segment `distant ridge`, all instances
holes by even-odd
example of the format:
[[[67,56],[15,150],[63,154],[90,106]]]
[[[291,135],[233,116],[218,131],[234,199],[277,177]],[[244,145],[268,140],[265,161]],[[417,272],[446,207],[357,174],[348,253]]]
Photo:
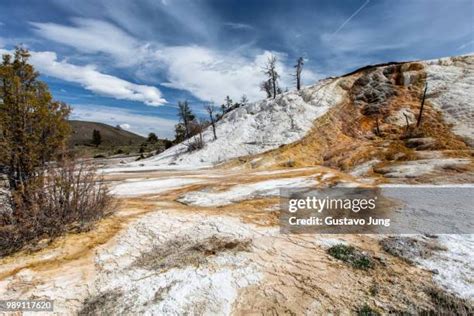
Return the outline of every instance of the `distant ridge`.
[[[117,127],[114,127],[103,123],[74,120],[70,120],[69,122],[72,128],[70,143],[72,146],[91,145],[93,129],[100,131],[103,146],[119,146],[138,145],[142,143],[146,140],[144,137]]]

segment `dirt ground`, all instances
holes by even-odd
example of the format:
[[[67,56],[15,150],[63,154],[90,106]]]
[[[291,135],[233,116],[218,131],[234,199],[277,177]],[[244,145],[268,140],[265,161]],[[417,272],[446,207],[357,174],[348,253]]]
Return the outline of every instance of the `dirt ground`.
[[[437,304],[429,293],[438,286],[432,280],[432,273],[384,251],[379,244],[381,236],[371,235],[287,235],[278,232],[278,196],[257,196],[214,207],[188,205],[178,201],[179,197],[191,192],[225,192],[234,187],[270,180],[306,177],[314,180],[320,186],[327,186],[339,181],[356,182],[352,177],[324,166],[298,169],[289,168],[264,172],[238,169],[216,169],[187,172],[175,171],[163,171],[109,174],[106,179],[112,185],[134,181],[193,178],[202,181],[196,184],[187,184],[160,193],[118,198],[117,212],[102,220],[90,231],[78,234],[69,234],[43,246],[44,248],[34,252],[24,251],[0,260],[0,297],[8,299],[54,299],[56,314],[99,314],[105,308],[111,308],[110,313],[160,312],[202,314],[262,314],[266,315],[293,314],[352,314],[365,308],[385,314],[391,312],[416,314],[421,311],[435,310]],[[327,249],[335,244],[351,245],[368,256],[374,265],[369,269],[358,269],[329,255]],[[190,290],[184,300],[189,305],[166,309],[171,299],[179,301],[179,292],[186,287],[187,282],[194,284],[197,290]],[[226,273],[231,295],[217,295],[212,291],[226,282],[213,280],[213,275],[219,271]],[[142,304],[132,303],[131,297],[145,298],[151,287],[155,290],[154,299]],[[138,280],[144,279],[151,270],[154,276],[148,285],[142,285]],[[179,278],[179,273],[185,271],[195,273],[185,282]],[[112,274],[117,286],[109,290]],[[113,292],[124,287],[127,283],[125,293]],[[112,296],[116,302],[113,307],[109,307]],[[199,287],[210,282],[210,287]],[[216,303],[210,303],[214,296]],[[255,274],[255,278],[246,277]]]

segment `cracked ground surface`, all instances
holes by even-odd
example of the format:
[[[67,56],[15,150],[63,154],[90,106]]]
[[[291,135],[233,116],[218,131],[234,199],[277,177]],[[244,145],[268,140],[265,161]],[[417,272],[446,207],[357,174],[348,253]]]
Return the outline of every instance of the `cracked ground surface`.
[[[59,315],[163,314],[170,315],[190,314],[195,315],[249,314],[278,315],[353,314],[365,304],[382,313],[430,311],[437,308],[428,290],[438,287],[433,281],[433,273],[383,250],[380,244],[381,236],[371,235],[281,235],[278,226],[278,196],[268,190],[261,190],[257,183],[272,183],[276,185],[291,178],[308,180],[313,186],[325,186],[339,182],[356,183],[356,179],[332,169],[321,167],[259,171],[235,169],[216,169],[184,172],[166,171],[117,173],[107,175],[107,179],[113,187],[122,186],[117,212],[99,222],[93,230],[79,234],[70,234],[56,240],[43,249],[33,253],[21,252],[0,260],[0,296],[5,299],[55,299],[55,313]],[[369,256],[374,262],[373,268],[366,270],[357,269],[328,255],[327,249],[336,244],[350,244]],[[199,194],[218,194],[221,199],[225,198],[225,192],[233,192],[226,203],[210,206],[182,198]],[[146,194],[133,192],[134,185],[141,182],[149,184],[158,181],[156,187],[149,185]],[[247,188],[243,193],[236,198],[235,189],[240,186]],[[128,183],[132,183],[129,191],[123,188]]]

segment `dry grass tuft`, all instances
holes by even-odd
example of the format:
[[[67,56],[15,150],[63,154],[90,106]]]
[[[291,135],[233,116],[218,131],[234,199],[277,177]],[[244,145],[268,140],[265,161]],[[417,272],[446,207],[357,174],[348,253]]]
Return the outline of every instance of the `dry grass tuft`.
[[[179,239],[174,239],[162,244],[156,246],[149,252],[143,254],[134,264],[138,266],[150,270],[168,270],[172,268],[182,268],[188,266],[198,266],[206,262],[208,258],[222,252],[234,252],[247,251],[251,245],[250,240],[240,240],[227,237],[221,237],[213,236],[202,240],[187,239],[183,238]]]

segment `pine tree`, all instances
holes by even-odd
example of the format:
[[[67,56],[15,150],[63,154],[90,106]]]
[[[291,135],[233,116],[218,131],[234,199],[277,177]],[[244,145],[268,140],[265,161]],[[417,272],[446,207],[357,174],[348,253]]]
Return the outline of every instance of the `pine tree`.
[[[157,142],[158,142],[158,138],[156,134],[152,132],[148,134],[147,142],[153,144]]]
[[[224,114],[228,112],[232,107],[233,106],[233,102],[231,98],[228,96],[226,96],[226,97],[223,104],[221,106],[222,114]]]
[[[102,138],[101,134],[99,130],[94,129],[92,135],[92,144],[96,146],[97,148],[102,142]]]
[[[183,123],[179,123],[175,125],[175,138],[174,143],[176,144],[180,143],[186,139],[186,128],[185,128]]]
[[[8,167],[9,177],[13,189],[23,188],[28,180],[41,173],[47,162],[56,158],[66,149],[66,142],[70,132],[70,127],[67,121],[70,109],[65,103],[54,101],[46,84],[38,80],[38,75],[33,66],[28,63],[30,55],[26,49],[19,47],[15,51],[13,58],[9,55],[3,55],[3,60],[0,66],[0,148],[0,164]]]

